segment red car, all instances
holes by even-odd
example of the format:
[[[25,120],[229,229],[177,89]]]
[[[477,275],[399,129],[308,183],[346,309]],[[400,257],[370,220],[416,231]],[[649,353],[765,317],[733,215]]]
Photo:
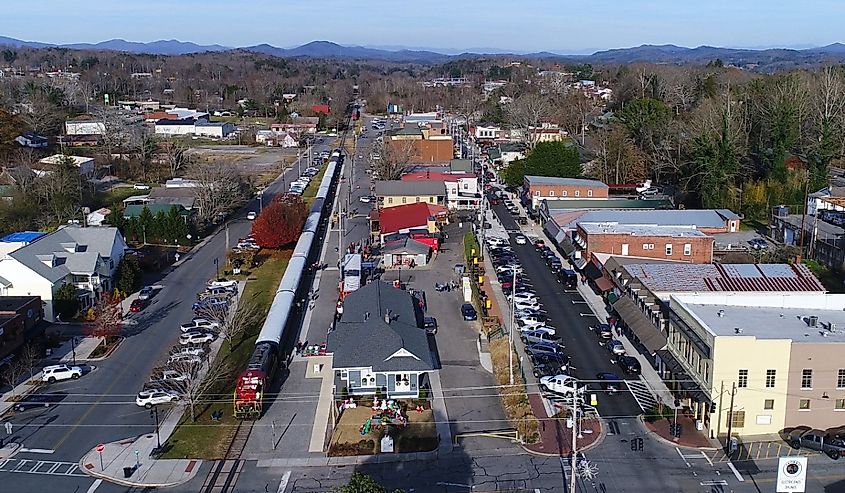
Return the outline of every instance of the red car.
[[[150,301],[147,299],[135,299],[131,304],[129,310],[130,312],[135,313],[139,312],[149,305]]]

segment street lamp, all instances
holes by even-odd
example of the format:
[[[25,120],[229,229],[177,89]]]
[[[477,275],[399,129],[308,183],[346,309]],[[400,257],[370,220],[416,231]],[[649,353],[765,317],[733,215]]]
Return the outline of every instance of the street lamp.
[[[72,348],[72,363],[75,367],[76,364],[76,360],[75,347],[76,336],[72,336],[71,340]]]
[[[150,412],[150,417],[155,419],[155,426],[157,441],[157,450],[161,450],[159,419],[158,410],[157,406],[153,406]]]
[[[215,269],[216,273],[215,277],[219,277],[219,259],[215,257],[213,260],[214,266],[215,264]]]

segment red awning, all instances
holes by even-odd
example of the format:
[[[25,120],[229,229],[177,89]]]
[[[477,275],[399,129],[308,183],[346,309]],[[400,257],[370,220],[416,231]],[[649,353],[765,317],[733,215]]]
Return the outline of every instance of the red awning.
[[[596,285],[601,292],[606,292],[612,290],[614,287],[613,283],[605,277],[600,277],[594,281]]]

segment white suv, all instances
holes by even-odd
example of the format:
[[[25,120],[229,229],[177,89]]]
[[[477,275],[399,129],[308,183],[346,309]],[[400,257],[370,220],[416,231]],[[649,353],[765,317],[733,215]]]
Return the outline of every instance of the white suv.
[[[77,379],[81,377],[83,372],[81,368],[77,366],[57,365],[44,367],[42,374],[42,381],[51,383],[62,380]]]
[[[143,390],[139,392],[136,398],[136,405],[150,409],[155,405],[168,403],[177,401],[179,399],[179,395],[175,392],[167,390],[155,389],[151,389],[147,390]]]

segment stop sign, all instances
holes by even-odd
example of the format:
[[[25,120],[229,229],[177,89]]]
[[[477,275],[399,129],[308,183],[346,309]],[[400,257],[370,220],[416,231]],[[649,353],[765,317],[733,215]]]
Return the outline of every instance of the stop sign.
[[[105,446],[104,444],[98,444],[95,449],[97,452],[101,452],[104,450]]]

